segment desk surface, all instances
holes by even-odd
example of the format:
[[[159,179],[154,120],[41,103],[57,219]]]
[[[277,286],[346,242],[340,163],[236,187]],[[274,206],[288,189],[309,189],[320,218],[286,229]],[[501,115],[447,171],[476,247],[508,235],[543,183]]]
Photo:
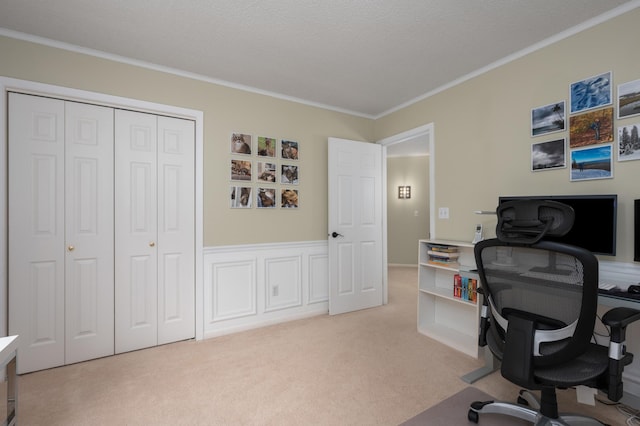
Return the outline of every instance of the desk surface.
[[[16,335],[14,336],[0,337],[0,362],[6,360],[18,347],[18,336]]]
[[[630,294],[625,291],[599,291],[599,295],[598,300],[599,304],[607,306],[616,307],[620,306],[625,307],[636,309],[640,309],[640,295],[636,294]]]

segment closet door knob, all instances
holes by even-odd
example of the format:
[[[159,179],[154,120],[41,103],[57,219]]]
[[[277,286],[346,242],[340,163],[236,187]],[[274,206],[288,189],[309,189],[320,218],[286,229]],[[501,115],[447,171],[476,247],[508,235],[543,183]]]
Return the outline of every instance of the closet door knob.
[[[69,245],[68,247],[68,251],[70,251],[70,252],[74,250],[76,248],[72,245]]]
[[[155,242],[150,242],[149,245],[150,247],[154,247],[155,246]]]

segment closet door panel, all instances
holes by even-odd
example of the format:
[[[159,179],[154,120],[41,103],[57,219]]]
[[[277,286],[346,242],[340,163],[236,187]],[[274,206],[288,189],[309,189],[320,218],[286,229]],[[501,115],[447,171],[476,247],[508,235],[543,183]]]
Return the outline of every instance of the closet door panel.
[[[119,353],[157,345],[158,329],[157,254],[157,119],[155,115],[121,110],[116,110],[115,115],[115,245],[116,249],[115,264],[115,352]]]
[[[70,102],[66,102],[65,126],[66,142],[65,192],[66,242],[65,306],[66,312],[66,364],[114,354],[114,273],[113,163],[114,113],[112,108]]]
[[[8,178],[9,184],[8,223],[9,330],[9,335],[20,334],[18,373],[64,365],[64,203],[64,105],[62,101],[28,95],[9,93],[8,148]]]
[[[195,190],[194,174],[195,136],[195,126],[193,121],[167,117],[158,117],[158,260],[159,264],[158,287],[158,321],[158,343],[162,344],[195,337],[195,250],[194,246],[195,218],[194,214]]]

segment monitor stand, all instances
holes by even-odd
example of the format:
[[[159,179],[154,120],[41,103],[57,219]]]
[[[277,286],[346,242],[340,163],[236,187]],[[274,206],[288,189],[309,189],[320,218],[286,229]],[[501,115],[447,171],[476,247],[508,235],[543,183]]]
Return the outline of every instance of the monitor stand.
[[[529,270],[532,272],[538,272],[559,275],[571,275],[573,271],[570,269],[557,269],[557,253],[548,253],[548,266],[542,267],[534,267]]]

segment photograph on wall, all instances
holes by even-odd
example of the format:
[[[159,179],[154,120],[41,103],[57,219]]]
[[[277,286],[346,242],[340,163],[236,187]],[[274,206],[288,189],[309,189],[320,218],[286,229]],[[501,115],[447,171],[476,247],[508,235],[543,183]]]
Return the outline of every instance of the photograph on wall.
[[[258,188],[257,191],[256,204],[257,208],[276,208],[276,192],[275,188]]]
[[[232,154],[240,154],[251,155],[252,151],[252,136],[247,134],[237,133],[232,133],[230,149]]]
[[[252,177],[252,165],[251,161],[231,159],[231,180],[236,181],[251,181]]]
[[[639,133],[640,127],[640,123],[639,123],[618,127],[618,161],[636,160],[640,160],[640,138]]]
[[[257,155],[264,157],[275,157],[276,147],[276,139],[262,136],[259,135],[257,145],[258,145],[257,150]]]
[[[640,114],[640,79],[618,85],[617,95],[618,97],[618,118],[625,118]]]
[[[531,136],[539,136],[544,134],[556,132],[565,130],[565,102],[563,99],[562,101],[539,107],[532,109],[531,114]]]
[[[248,187],[232,186],[230,194],[231,208],[252,208],[252,188]]]
[[[264,182],[275,183],[276,181],[277,166],[275,163],[263,162],[258,161],[257,164],[257,181]]]
[[[604,143],[609,143],[613,142],[613,107],[603,109],[582,114],[570,117],[569,144],[570,148],[575,148]]]
[[[531,153],[531,171],[537,171],[548,170],[567,167],[566,166],[565,138],[532,144]]]
[[[292,165],[286,165],[282,164],[281,167],[281,183],[286,184],[293,184],[297,185],[299,183],[298,176],[298,166]]]
[[[299,160],[299,143],[295,141],[287,140],[282,139],[281,142],[281,158],[291,160]]]
[[[612,104],[612,73],[610,71],[575,82],[570,85],[570,110],[572,114],[593,109]]]
[[[298,190],[294,189],[281,189],[281,208],[299,208],[298,197]]]
[[[601,179],[612,178],[612,145],[599,146],[579,149],[571,151],[571,181]]]

